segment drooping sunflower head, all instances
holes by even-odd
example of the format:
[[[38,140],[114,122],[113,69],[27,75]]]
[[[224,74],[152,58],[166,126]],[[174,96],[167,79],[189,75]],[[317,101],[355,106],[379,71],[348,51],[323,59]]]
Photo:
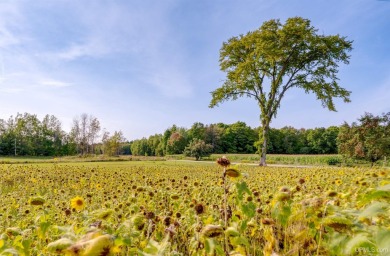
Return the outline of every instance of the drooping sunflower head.
[[[85,205],[85,202],[83,198],[79,196],[75,196],[77,197],[71,199],[71,207],[74,209],[79,211],[80,210],[84,209]]]
[[[225,167],[229,166],[230,165],[230,161],[225,157],[227,156],[224,156],[222,157],[218,159],[217,158],[217,162],[220,166]]]
[[[202,229],[201,234],[205,237],[209,238],[216,237],[222,234],[224,231],[222,227],[223,226],[218,225],[214,225],[208,224]]]
[[[332,215],[327,217],[323,220],[323,224],[330,227],[334,228],[334,229],[339,231],[344,230],[349,227],[353,225],[352,221],[343,216],[339,215]]]

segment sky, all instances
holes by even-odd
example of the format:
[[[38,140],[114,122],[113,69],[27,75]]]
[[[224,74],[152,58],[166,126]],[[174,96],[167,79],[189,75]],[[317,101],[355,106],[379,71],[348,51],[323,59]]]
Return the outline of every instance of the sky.
[[[306,94],[297,88],[287,91],[277,115],[270,127],[280,128],[286,126],[301,128],[327,127],[355,121],[367,111],[377,115],[390,111],[390,1],[384,0],[235,0],[82,0],[0,0],[0,118],[7,119],[12,115],[28,112],[42,118],[47,114],[54,115],[61,120],[64,130],[69,131],[73,119],[85,112],[99,118],[102,127],[112,132],[120,129],[126,138],[131,140],[159,133],[173,125],[190,128],[194,122],[201,122],[205,124],[223,122],[228,124],[242,121],[253,127],[259,126],[259,109],[255,100],[245,98],[223,104],[210,110],[211,92],[220,86],[226,78],[219,68],[219,51],[223,43],[232,37],[258,29],[262,23],[270,19],[279,19],[284,23],[287,18],[298,16],[311,20],[311,24],[323,35],[339,34],[354,42],[349,65],[341,65],[339,69],[339,84],[351,92],[351,104],[336,100],[336,112],[331,112],[324,108],[313,94]]]

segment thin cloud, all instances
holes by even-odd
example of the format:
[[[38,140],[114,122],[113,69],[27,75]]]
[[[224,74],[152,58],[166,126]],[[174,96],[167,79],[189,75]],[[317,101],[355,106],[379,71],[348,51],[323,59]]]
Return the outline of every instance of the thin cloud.
[[[4,87],[0,85],[0,92],[7,94],[16,94],[22,92],[23,90],[22,88],[10,87]]]
[[[88,8],[85,8],[85,2],[74,3],[70,4],[70,8],[78,13],[80,29],[83,33],[81,38],[71,44],[67,47],[54,54],[61,59],[70,60],[86,57],[94,57],[98,58],[117,53],[133,54],[140,53],[144,54],[147,53],[156,52],[160,46],[161,42],[165,40],[167,36],[164,28],[168,25],[166,20],[168,5],[157,4],[153,7],[149,7],[144,5],[138,6],[128,6],[132,8],[126,8],[113,2],[103,3],[98,3],[92,1],[88,3]],[[149,19],[152,15],[153,19]]]
[[[23,41],[24,36],[21,36],[21,32],[25,29],[21,24],[25,21],[18,5],[13,2],[8,1],[8,2],[1,1],[0,4],[0,47],[2,50],[7,49],[7,47],[18,45]]]
[[[50,80],[51,79],[47,80],[42,80],[38,83],[41,84],[47,87],[53,87],[55,88],[68,87],[73,85],[70,83],[54,80]]]
[[[148,76],[142,76],[145,85],[150,86],[165,97],[174,98],[189,97],[193,92],[191,81],[185,70],[184,61],[181,56],[186,56],[185,50],[175,40],[175,31],[170,30],[170,12],[174,5],[170,3],[158,3],[153,6],[142,5],[136,4],[127,8],[114,3],[97,4],[89,1],[89,8],[82,8],[83,3],[76,4],[72,3],[72,9],[76,11],[80,18],[81,30],[84,31],[83,36],[65,48],[55,52],[39,53],[51,63],[76,62],[81,59],[88,58],[103,62],[107,59],[120,55],[122,59],[132,59],[129,69],[139,68]]]

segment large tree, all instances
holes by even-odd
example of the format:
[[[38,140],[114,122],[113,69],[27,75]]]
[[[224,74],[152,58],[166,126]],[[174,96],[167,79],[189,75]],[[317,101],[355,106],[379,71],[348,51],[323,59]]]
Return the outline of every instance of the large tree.
[[[337,76],[339,63],[349,64],[349,57],[348,53],[352,48],[352,42],[338,35],[325,36],[321,34],[311,25],[309,20],[300,17],[288,18],[284,25],[278,20],[274,19],[264,22],[259,29],[237,37],[233,37],[224,43],[220,51],[220,69],[226,73],[226,79],[222,86],[212,92],[211,108],[227,100],[234,100],[244,96],[256,99],[260,109],[260,119],[262,127],[260,136],[261,142],[261,155],[260,166],[266,166],[267,137],[271,121],[275,116],[286,91],[294,87],[303,89],[306,93],[313,92],[325,107],[332,111],[336,111],[333,99],[338,97],[349,103],[350,92],[339,86]]]

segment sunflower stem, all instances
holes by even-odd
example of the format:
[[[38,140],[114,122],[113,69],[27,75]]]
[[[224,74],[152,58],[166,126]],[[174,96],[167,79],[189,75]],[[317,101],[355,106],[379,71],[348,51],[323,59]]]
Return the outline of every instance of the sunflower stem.
[[[227,228],[227,224],[228,218],[227,211],[228,213],[227,196],[227,192],[226,175],[226,167],[224,167],[223,177],[223,181],[224,197],[224,225],[225,231]],[[224,236],[224,250],[226,255],[229,255],[228,250],[228,243],[226,233]]]
[[[321,222],[319,234],[319,238],[318,242],[316,255],[318,256],[320,251],[320,247],[322,238],[322,233],[323,225]],[[325,207],[323,215],[324,218],[326,215],[327,209],[330,202],[328,202]]]

